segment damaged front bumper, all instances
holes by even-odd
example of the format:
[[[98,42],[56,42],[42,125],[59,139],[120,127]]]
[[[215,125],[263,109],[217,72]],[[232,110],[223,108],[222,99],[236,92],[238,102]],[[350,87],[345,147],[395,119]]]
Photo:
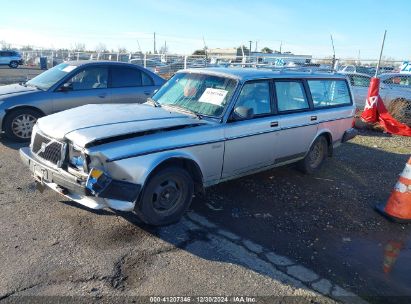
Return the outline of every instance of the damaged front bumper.
[[[89,177],[87,182],[81,180],[77,177],[61,169],[52,168],[43,164],[36,160],[29,147],[20,148],[20,156],[23,162],[28,166],[36,181],[41,186],[46,186],[68,198],[89,208],[95,209],[110,208],[123,211],[130,211],[134,209],[135,202],[137,199],[141,190],[141,185],[135,184],[128,182],[111,179],[105,180],[104,188],[98,189],[98,182]]]

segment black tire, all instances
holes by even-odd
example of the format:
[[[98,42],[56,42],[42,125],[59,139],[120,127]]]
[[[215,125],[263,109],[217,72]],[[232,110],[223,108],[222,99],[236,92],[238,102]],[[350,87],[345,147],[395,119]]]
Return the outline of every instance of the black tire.
[[[7,114],[4,120],[4,131],[6,136],[11,140],[19,142],[26,142],[30,140],[31,136],[32,129],[38,118],[39,118],[43,115],[40,112],[29,108],[24,108],[20,109],[14,110]]]
[[[310,149],[305,158],[298,163],[299,170],[306,174],[311,174],[319,170],[323,164],[325,160],[328,155],[328,144],[327,139],[323,136],[319,136],[313,143]]]
[[[192,178],[188,172],[182,168],[178,167],[168,167],[157,172],[152,176],[151,176],[144,189],[140,200],[136,205],[135,210],[140,219],[147,224],[156,226],[172,224],[178,221],[186,211],[191,203],[194,189],[194,184]]]
[[[9,63],[9,67],[12,68],[18,68],[18,64],[19,65],[17,61],[12,61]]]

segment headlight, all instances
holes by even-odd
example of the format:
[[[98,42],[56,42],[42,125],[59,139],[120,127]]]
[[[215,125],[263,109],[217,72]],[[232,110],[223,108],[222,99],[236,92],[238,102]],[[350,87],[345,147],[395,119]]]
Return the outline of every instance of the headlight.
[[[69,163],[74,167],[85,172],[87,171],[86,156],[83,150],[80,148],[70,143],[69,148]]]

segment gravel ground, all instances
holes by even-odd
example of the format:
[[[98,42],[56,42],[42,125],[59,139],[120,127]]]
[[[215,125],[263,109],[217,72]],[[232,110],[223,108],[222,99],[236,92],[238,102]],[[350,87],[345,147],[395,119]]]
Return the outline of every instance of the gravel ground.
[[[17,69],[12,69],[7,66],[0,66],[0,85],[3,85],[17,83],[21,82],[26,81],[34,77],[43,72],[43,71],[36,67],[19,66]]]

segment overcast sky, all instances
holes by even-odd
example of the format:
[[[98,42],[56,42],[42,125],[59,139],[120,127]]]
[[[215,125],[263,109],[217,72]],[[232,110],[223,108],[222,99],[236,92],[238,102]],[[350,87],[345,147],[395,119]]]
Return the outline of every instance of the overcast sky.
[[[153,32],[157,32],[157,50],[166,42],[170,52],[189,53],[204,47],[203,37],[208,48],[236,47],[242,44],[249,46],[249,40],[253,40],[253,50],[257,41],[259,49],[266,46],[278,50],[282,40],[282,50],[322,57],[331,55],[330,33],[333,35],[337,57],[370,58],[377,58],[384,30],[388,30],[384,55],[398,59],[410,58],[411,42],[409,35],[409,15],[411,11],[411,0],[378,1],[374,0],[314,0],[310,1],[238,0],[168,0],[125,0],[113,1],[79,0],[61,1],[38,0],[30,2],[21,2],[3,1],[0,6],[0,39],[10,43],[17,47],[28,44],[46,48],[72,48],[75,43],[84,43],[87,49],[94,50],[97,44],[104,43],[109,50],[124,47],[132,51],[153,51]]]

